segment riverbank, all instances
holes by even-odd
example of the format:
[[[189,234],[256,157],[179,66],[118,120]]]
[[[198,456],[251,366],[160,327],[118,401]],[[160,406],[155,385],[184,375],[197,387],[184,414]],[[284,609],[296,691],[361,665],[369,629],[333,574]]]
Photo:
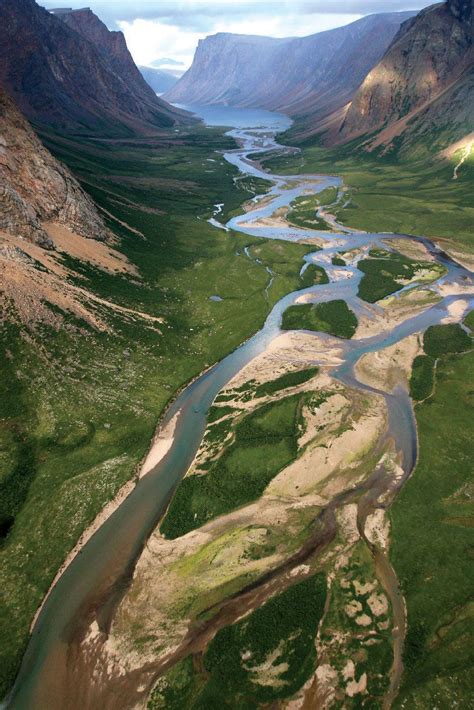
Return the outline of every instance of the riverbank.
[[[472,156],[464,163],[462,172],[457,180],[452,180],[453,164],[449,159],[438,156],[431,160],[400,161],[363,152],[347,153],[345,149],[331,150],[315,145],[302,147],[300,153],[274,157],[269,153],[263,161],[264,168],[273,172],[282,172],[289,174],[316,172],[341,175],[347,188],[344,201],[340,203],[334,213],[338,222],[350,227],[375,232],[400,233],[410,235],[425,235],[472,271],[474,264],[474,245],[472,239],[472,225],[474,221],[474,160]]]
[[[337,252],[356,249],[360,255],[390,239],[388,234],[341,233],[322,242],[323,249],[312,254],[290,241],[306,237],[309,232],[282,225],[260,233],[275,240],[234,251],[234,260],[242,259],[258,268],[273,302],[280,297],[259,333],[184,390],[169,411],[169,422],[180,413],[159,445],[165,454],[85,547],[80,564],[70,565],[40,617],[28,658],[37,658],[33,646],[39,644],[43,654],[33,673],[20,678],[18,691],[42,708],[52,696],[66,698],[71,707],[80,699],[81,708],[106,706],[118,692],[125,707],[144,703],[157,678],[191,654],[205,655],[213,637],[299,581],[323,569],[333,601],[324,617],[325,635],[319,635],[329,694],[367,695],[381,700],[396,689],[387,684],[400,670],[403,635],[391,636],[397,624],[381,594],[395,594],[377,574],[364,534],[367,519],[372,520],[371,535],[380,537],[387,524],[377,511],[387,506],[414,465],[416,442],[411,407],[403,385],[415,347],[405,350],[406,340],[433,322],[452,316],[459,295],[443,296],[385,329],[378,307],[369,307],[356,297],[360,277],[356,263],[332,264]],[[344,341],[301,333],[278,337],[283,310],[310,293],[314,301],[344,298],[359,315],[369,314],[373,329],[371,336]],[[353,366],[361,356],[371,357],[398,342],[401,346],[388,354],[380,391],[361,384],[353,374]],[[255,209],[261,218],[308,190],[308,184],[340,184],[337,178],[308,177],[290,191],[278,175],[271,199]],[[289,275],[287,258],[294,248],[314,264],[328,269],[329,283],[301,288],[303,280]],[[260,177],[245,157],[255,130],[247,136],[246,148],[225,154],[231,163]],[[239,244],[256,242],[247,218],[233,218],[227,226],[240,230]],[[287,383],[302,366],[321,370],[293,388]],[[451,262],[438,273],[455,282],[468,276]],[[217,394],[221,399],[221,413],[214,406],[206,427],[206,414]],[[189,469],[202,441],[198,471]],[[231,231],[213,230],[225,240],[237,240]],[[258,393],[268,387],[279,395],[260,399]],[[227,272],[219,288],[211,292],[220,295],[229,283]],[[319,669],[312,667],[309,673],[313,690]],[[340,669],[341,656],[353,663]],[[208,306],[219,308],[228,298]],[[283,631],[278,643],[289,642]],[[155,527],[164,512],[160,529]]]
[[[160,414],[176,391],[236,347],[260,327],[280,292],[297,288],[302,259],[308,248],[289,244],[275,250],[270,242],[259,264],[241,255],[249,240],[233,234],[227,234],[196,218],[196,211],[205,216],[212,204],[225,200],[225,209],[231,211],[253,193],[245,181],[234,185],[235,170],[218,153],[211,173],[202,172],[202,162],[217,151],[236,146],[218,130],[184,131],[176,150],[153,144],[147,146],[116,143],[112,154],[106,142],[82,140],[75,142],[59,136],[48,135],[49,147],[72,168],[98,203],[122,222],[109,223],[116,236],[114,261],[105,261],[100,248],[100,263],[81,259],[91,255],[77,247],[73,254],[43,263],[37,277],[43,279],[58,268],[79,300],[84,299],[97,321],[105,324],[104,332],[44,301],[40,308],[28,308],[36,317],[25,324],[13,307],[1,335],[2,386],[0,444],[10,455],[2,460],[2,475],[8,494],[0,553],[2,597],[0,612],[0,694],[6,693],[18,670],[31,624],[64,563],[71,560],[86,529],[87,540],[103,519],[103,509],[114,511],[116,497],[126,491],[150,445]],[[264,267],[276,269],[272,289],[266,293],[270,278]],[[12,484],[18,471],[22,472],[21,485]],[[209,298],[218,293],[223,300],[216,303]],[[284,259],[285,270],[276,266]]]

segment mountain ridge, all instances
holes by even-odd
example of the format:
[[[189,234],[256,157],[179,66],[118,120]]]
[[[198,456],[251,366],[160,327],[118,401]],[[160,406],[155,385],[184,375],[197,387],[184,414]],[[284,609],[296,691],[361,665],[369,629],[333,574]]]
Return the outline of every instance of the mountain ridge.
[[[121,33],[112,33],[89,11],[87,18],[89,22],[89,38],[85,28],[80,29],[79,24],[84,25],[84,11],[73,19],[78,26],[74,29],[68,25],[69,20],[64,13],[57,16],[40,7],[34,0],[0,0],[0,85],[5,88],[28,119],[39,125],[51,126],[58,130],[81,132],[105,131],[124,135],[153,133],[157,130],[187,120],[185,114],[159,99],[145,82],[133,62]],[[100,34],[102,46],[98,49],[97,42]],[[97,29],[94,37],[92,25]]]
[[[165,94],[165,99],[181,103],[219,103],[244,107],[257,107],[285,112],[294,117],[303,117],[307,114],[329,115],[337,108],[347,103],[369,70],[381,57],[396,33],[402,20],[412,16],[411,12],[399,13],[384,13],[368,16],[342,27],[303,37],[278,38],[218,33],[200,41],[191,67],[171,90]]]
[[[416,141],[430,141],[432,147],[442,149],[464,137],[473,129],[472,116],[474,112],[474,53],[472,43],[472,3],[461,0],[449,0],[426,8],[415,17],[403,24],[381,61],[371,70],[352,99],[339,129],[336,141],[343,142],[366,136],[365,149],[372,150],[381,148],[385,152],[398,143],[398,149],[407,152]]]

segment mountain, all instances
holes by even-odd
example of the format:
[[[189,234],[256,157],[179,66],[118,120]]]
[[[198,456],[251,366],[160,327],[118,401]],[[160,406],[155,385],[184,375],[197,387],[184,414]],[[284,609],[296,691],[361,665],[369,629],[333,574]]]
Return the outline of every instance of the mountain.
[[[157,91],[144,76],[143,69],[136,66],[128,49],[123,33],[119,31],[110,31],[102,21],[88,8],[77,10],[52,10],[51,12],[56,15],[71,28],[93,43],[103,56],[105,61],[109,62],[115,73],[125,81],[131,92],[136,93],[144,101],[155,100],[155,95]],[[164,72],[159,70],[150,70],[151,76],[154,71],[159,75],[164,75],[165,83],[169,76]],[[168,85],[160,91],[162,92],[171,87],[177,81],[170,77]]]
[[[81,132],[112,130],[121,135],[133,133],[147,134],[185,120],[184,114],[158,98],[142,78],[129,53],[122,33],[109,31],[90,10],[63,12],[57,16],[38,6],[34,0],[0,0],[0,85],[6,88],[24,114],[32,121],[58,129]]]
[[[381,58],[404,20],[411,17],[412,12],[370,15],[343,27],[300,38],[276,38],[219,33],[200,41],[191,67],[174,87],[165,94],[167,100],[185,104],[202,103],[264,108],[286,112],[312,124],[348,102],[369,71]]]
[[[139,69],[143,77],[147,83],[156,93],[161,94],[169,90],[177,83],[178,79],[170,73],[154,67],[148,66],[138,66]]]
[[[463,138],[474,130],[474,81],[473,20],[472,0],[450,0],[424,9],[416,16],[403,24],[381,61],[372,69],[351,101],[339,132],[339,140],[347,141],[367,134],[371,136],[365,145],[369,150],[383,145],[385,150],[396,145],[401,151],[408,151],[412,145],[422,142],[441,149]]]
[[[42,144],[30,126],[4,91],[0,88],[0,181],[2,188],[0,195],[0,231],[19,236],[47,248],[55,247],[45,224],[54,223],[85,237],[102,240],[107,236],[108,232],[95,206],[66,167],[59,163]]]

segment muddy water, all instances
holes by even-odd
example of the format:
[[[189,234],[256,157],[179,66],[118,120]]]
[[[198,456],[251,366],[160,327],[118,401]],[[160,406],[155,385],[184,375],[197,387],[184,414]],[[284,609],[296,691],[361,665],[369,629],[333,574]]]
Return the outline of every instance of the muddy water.
[[[290,125],[286,117],[268,112],[206,108],[197,111],[209,125],[235,126],[231,133],[242,147],[226,154],[225,158],[244,174],[271,180],[272,189],[260,206],[257,198],[255,210],[234,218],[224,226],[250,235],[292,241],[314,237],[324,247],[306,257],[307,262],[321,265],[327,270],[331,283],[288,294],[275,305],[261,330],[247,342],[188,386],[177,398],[164,417],[163,426],[178,414],[174,442],[166,456],[136,487],[131,494],[93,536],[61,577],[49,595],[37,620],[8,706],[12,708],[58,709],[97,708],[99,704],[87,692],[91,680],[87,660],[77,655],[81,639],[94,618],[105,632],[110,624],[114,605],[125,589],[140,551],[156,525],[174,489],[188,469],[203,436],[208,408],[221,388],[280,333],[279,325],[283,311],[305,293],[312,302],[344,298],[357,314],[377,319],[377,307],[369,307],[356,296],[361,274],[355,266],[334,267],[330,260],[338,250],[353,248],[369,249],[369,245],[385,246],[381,241],[397,235],[368,234],[341,227],[340,233],[313,232],[285,226],[261,226],[257,223],[301,195],[341,184],[339,177],[310,175],[288,177],[267,174],[247,156],[252,153],[264,152],[275,145],[274,134]],[[333,374],[348,386],[367,389],[356,380],[353,367],[362,354],[380,349],[443,319],[454,300],[474,304],[474,286],[470,295],[450,296],[423,313],[407,320],[389,332],[382,332],[371,338],[344,343],[344,362]],[[386,395],[389,416],[389,434],[395,441],[406,477],[410,474],[416,459],[416,432],[411,404],[406,392],[401,389]],[[472,274],[431,247],[436,259],[445,264],[449,272],[440,280],[472,285]],[[398,611],[395,602],[396,580],[387,558],[378,563],[395,612],[403,617],[403,605]],[[379,488],[384,480],[383,471],[370,479],[369,502],[360,512],[360,524],[377,503]],[[131,707],[123,699],[130,696],[115,692],[113,688],[101,700],[101,707]],[[395,693],[401,667],[404,620],[399,619],[400,636],[391,689]],[[318,363],[318,352],[315,348],[314,361]],[[213,218],[217,223],[220,211]]]

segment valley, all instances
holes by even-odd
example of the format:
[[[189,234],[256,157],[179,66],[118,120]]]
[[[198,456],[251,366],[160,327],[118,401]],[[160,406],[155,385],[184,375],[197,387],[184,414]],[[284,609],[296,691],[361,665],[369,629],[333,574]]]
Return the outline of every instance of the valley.
[[[41,267],[43,278],[60,267],[61,286],[76,293],[82,310],[65,312],[37,301],[35,289],[36,268],[20,261],[21,268],[30,268],[20,285],[15,275],[13,314],[18,307],[20,316],[2,330],[2,358],[8,369],[2,378],[2,440],[5,505],[2,514],[1,578],[2,582],[2,680],[5,691],[14,678],[35,612],[65,558],[102,509],[132,479],[148,447],[159,416],[175,391],[249,337],[281,294],[298,286],[301,258],[308,250],[308,246],[268,244],[262,261],[275,273],[271,287],[266,269],[242,254],[250,240],[218,230],[205,222],[213,212],[212,205],[224,198],[230,210],[252,194],[252,181],[234,187],[235,172],[214,151],[234,146],[221,132],[200,131],[183,134],[183,147],[166,158],[159,143],[111,148],[107,141],[72,141],[51,133],[47,140],[58,156],[70,164],[78,176],[87,175],[85,184],[120,241],[120,254],[133,269],[104,268],[102,263],[84,261],[80,255],[52,251]],[[18,270],[16,259],[28,246],[17,240],[15,249],[4,251],[2,263]],[[215,294],[221,294],[222,302],[209,300]],[[16,476],[21,482],[17,488],[11,485]],[[134,176],[148,174],[144,183]],[[39,249],[33,257],[45,258]],[[193,217],[197,208],[203,219]],[[192,288],[193,302],[186,301]]]
[[[407,390],[413,359],[423,351],[419,334],[428,327],[463,321],[474,301],[473,274],[427,241],[395,234],[339,230],[335,219],[330,232],[291,225],[280,215],[277,227],[264,221],[305,193],[334,196],[329,187],[343,188],[342,179],[319,174],[286,176],[265,173],[247,157],[272,147],[280,119],[223,108],[211,117],[205,107],[201,114],[210,122],[239,126],[229,133],[241,148],[226,150],[225,159],[256,185],[266,185],[266,192],[255,196],[241,214],[224,195],[216,195],[212,233],[229,240],[229,227],[236,234],[231,261],[243,262],[263,278],[259,297],[275,303],[261,331],[182,390],[166,411],[155,440],[169,441],[158,458],[60,576],[39,614],[11,700],[11,707],[50,707],[53,700],[69,707],[107,707],[143,705],[152,690],[149,707],[206,707],[227,697],[245,704],[297,698],[299,703],[353,703],[361,696],[382,705],[394,702],[401,682],[406,621],[404,600],[388,553],[394,543],[389,530],[390,506],[414,468],[417,452],[416,426]],[[342,298],[355,318],[356,328],[343,339],[304,330],[281,334],[280,325],[286,309],[335,303]],[[363,260],[401,263],[409,275],[399,296],[388,295],[373,306],[357,296],[363,274],[357,264]],[[291,612],[291,593],[316,604],[313,626],[304,625],[305,643],[298,615]],[[285,609],[274,618],[272,636],[257,641],[256,631],[274,607]],[[278,254],[294,258],[294,276],[278,279]],[[294,653],[302,660],[301,673],[286,675]],[[224,300],[209,302],[218,308],[227,298],[221,283],[210,291]],[[319,268],[314,284],[304,273]],[[262,468],[262,446],[270,446]]]
[[[52,0],[0,0],[0,707],[4,710],[428,710],[473,707],[472,519],[474,316],[474,69],[472,0],[374,2],[230,3],[214,0],[92,2],[57,8]]]

